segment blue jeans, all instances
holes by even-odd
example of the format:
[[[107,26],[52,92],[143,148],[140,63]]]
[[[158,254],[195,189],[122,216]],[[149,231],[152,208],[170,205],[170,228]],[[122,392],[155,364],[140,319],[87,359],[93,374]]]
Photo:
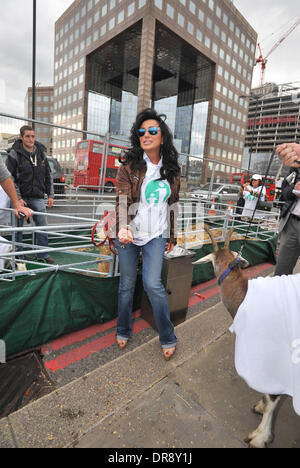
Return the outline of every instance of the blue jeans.
[[[142,272],[143,278],[143,285],[152,306],[155,320],[158,329],[160,341],[163,348],[171,348],[176,344],[177,340],[174,331],[174,327],[170,319],[170,312],[166,293],[161,280],[161,275],[163,260],[163,256],[166,246],[166,239],[160,237],[151,240],[143,246],[137,246],[133,244],[125,244],[123,248],[117,238],[116,243],[119,257],[120,271],[120,280],[118,306],[117,338],[128,340],[131,334],[132,326],[132,317],[133,299],[137,274],[138,261],[140,252],[142,250],[143,262]]]
[[[44,199],[24,198],[23,200],[27,203],[27,207],[28,207],[34,211],[40,212],[46,214],[46,207]],[[43,233],[37,233],[35,236],[36,241],[36,245],[47,248],[48,246],[48,235]],[[33,215],[33,221],[36,226],[43,226],[47,225],[47,216],[41,215]],[[44,259],[49,257],[49,253],[45,253],[39,254],[37,252],[37,258]],[[16,241],[22,243],[22,232],[19,232],[16,237]],[[23,226],[23,217],[18,222],[18,226],[21,227]],[[22,247],[19,247],[18,250],[23,249]]]

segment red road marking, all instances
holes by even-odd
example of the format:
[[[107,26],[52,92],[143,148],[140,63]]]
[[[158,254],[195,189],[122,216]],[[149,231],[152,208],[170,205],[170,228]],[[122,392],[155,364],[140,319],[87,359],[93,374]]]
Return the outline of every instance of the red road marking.
[[[217,282],[216,278],[214,278],[204,283],[199,284],[192,287],[190,292],[193,294],[196,292],[200,292],[208,288],[217,284]]]
[[[252,277],[257,274],[262,272],[272,267],[274,267],[274,264],[268,263],[263,263],[265,264],[256,265],[251,267],[247,269],[246,273],[251,277]]]
[[[45,349],[49,348],[55,351],[67,346],[83,341],[87,339],[100,332],[106,331],[116,326],[117,322],[117,318],[113,320],[102,324],[98,324],[94,325],[82,330],[75,332],[52,341],[49,344],[45,345]],[[133,318],[138,318],[140,315],[140,311],[135,311],[133,314]]]
[[[49,361],[44,363],[47,370],[50,370],[54,373],[67,367],[71,364],[83,359],[105,348],[109,347],[116,342],[115,331],[99,339],[93,341],[79,347],[74,350],[70,351],[59,356],[54,360]],[[149,324],[143,320],[134,323],[133,330],[133,334],[137,333],[144,329],[149,327]]]

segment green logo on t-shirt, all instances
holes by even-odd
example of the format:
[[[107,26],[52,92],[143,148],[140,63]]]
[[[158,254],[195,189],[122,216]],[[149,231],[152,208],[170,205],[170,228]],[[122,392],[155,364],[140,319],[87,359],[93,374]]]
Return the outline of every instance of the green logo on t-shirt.
[[[148,204],[152,204],[157,205],[162,202],[166,202],[169,197],[170,197],[171,191],[169,184],[166,181],[162,180],[153,180],[155,181],[150,181],[147,185],[145,191],[145,198]]]

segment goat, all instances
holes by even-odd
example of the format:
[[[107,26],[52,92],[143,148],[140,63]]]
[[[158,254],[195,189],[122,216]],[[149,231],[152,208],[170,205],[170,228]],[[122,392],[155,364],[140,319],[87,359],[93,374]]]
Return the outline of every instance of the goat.
[[[212,262],[215,274],[220,286],[220,292],[222,301],[233,319],[246,296],[248,289],[248,279],[245,274],[239,267],[239,263],[244,267],[248,266],[248,262],[236,253],[231,251],[229,247],[230,239],[234,230],[234,227],[227,231],[224,247],[220,250],[208,225],[204,224],[204,228],[210,237],[212,242],[213,252],[205,257],[193,263],[198,264]],[[257,403],[253,408],[254,412],[263,416],[261,423],[256,430],[250,433],[245,440],[248,444],[250,448],[265,448],[273,439],[273,433],[272,429],[274,412],[278,405],[280,400],[280,395],[264,395],[262,400]]]

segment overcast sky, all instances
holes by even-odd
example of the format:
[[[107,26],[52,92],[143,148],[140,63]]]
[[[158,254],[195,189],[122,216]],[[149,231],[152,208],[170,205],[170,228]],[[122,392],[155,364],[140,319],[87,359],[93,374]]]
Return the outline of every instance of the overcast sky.
[[[24,102],[27,90],[32,83],[32,20],[33,14],[32,10],[33,0],[1,0],[0,31],[0,111],[11,114],[24,116]],[[37,0],[37,53],[36,82],[44,86],[53,85],[54,55],[54,28],[55,22],[72,2],[72,0]],[[0,128],[0,132],[9,130]]]
[[[31,86],[32,60],[32,0],[1,0],[0,35],[0,111],[11,114],[24,115],[24,103],[27,87]],[[267,54],[273,45],[289,28],[300,16],[300,0],[234,0],[235,5],[258,33],[264,54]],[[64,11],[72,2],[72,0],[37,0],[38,11],[37,34],[37,81],[42,85],[53,84],[54,36],[54,23]],[[265,81],[272,81],[280,83],[300,81],[300,63],[299,58],[300,36],[300,24],[295,31],[271,54],[267,66]],[[253,86],[258,85],[260,69],[256,65],[254,75]]]
[[[268,53],[276,42],[283,37],[300,16],[300,4],[299,0],[234,0],[234,5],[245,17],[258,34],[258,43],[260,41],[264,57]],[[295,30],[288,36],[270,56],[266,67],[265,82],[275,82],[279,84],[290,82],[300,81],[300,63],[299,59],[300,33],[300,23]],[[254,68],[253,82],[252,83],[254,87],[259,85],[260,71],[260,64]]]

